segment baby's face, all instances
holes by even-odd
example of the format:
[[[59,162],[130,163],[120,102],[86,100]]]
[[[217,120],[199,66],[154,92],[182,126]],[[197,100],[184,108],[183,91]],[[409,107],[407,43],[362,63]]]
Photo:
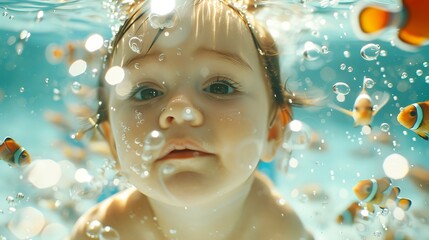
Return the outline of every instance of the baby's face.
[[[264,144],[267,140],[269,124],[269,110],[272,98],[258,58],[257,51],[248,28],[239,16],[228,7],[218,1],[204,1],[195,10],[191,5],[176,11],[177,23],[171,28],[166,28],[155,42],[147,54],[148,47],[154,40],[159,30],[152,27],[145,17],[138,21],[125,33],[116,50],[112,65],[121,67],[126,75],[120,83],[110,86],[109,97],[109,116],[121,168],[128,177],[129,181],[145,194],[156,199],[175,204],[190,204],[218,197],[239,187],[249,178],[255,169],[261,156]],[[143,141],[154,130],[158,131],[163,139],[158,146],[153,146],[148,154],[148,145]],[[133,43],[142,43],[138,48]]]

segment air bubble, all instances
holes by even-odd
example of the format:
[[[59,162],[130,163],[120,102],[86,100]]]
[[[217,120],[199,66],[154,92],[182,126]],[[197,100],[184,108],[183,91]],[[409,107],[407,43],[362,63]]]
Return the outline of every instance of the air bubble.
[[[313,61],[317,60],[320,56],[321,52],[322,51],[320,46],[309,41],[304,44],[304,50],[303,54],[304,58],[308,61]]]
[[[363,59],[367,60],[368,61],[373,61],[377,59],[380,53],[380,45],[371,43],[362,47],[360,53]]]
[[[349,85],[343,82],[339,82],[335,83],[332,87],[332,89],[335,94],[339,94],[346,95],[350,93],[350,89]]]
[[[165,54],[163,53],[161,53],[158,58],[159,61],[163,61],[165,58]]]
[[[103,187],[103,183],[101,179],[96,177],[90,177],[89,179],[85,179],[85,180],[81,182],[77,182],[72,185],[70,189],[70,196],[74,199],[80,200],[81,199],[93,199],[97,197],[101,194]]]
[[[402,72],[401,75],[401,79],[404,79],[408,77],[408,73],[406,72]]]
[[[287,150],[301,149],[305,149],[309,144],[311,139],[311,130],[308,125],[298,120],[293,120],[288,124],[286,128],[284,137],[282,147]]]
[[[345,70],[346,68],[346,64],[342,63],[340,66],[340,70]]]
[[[372,132],[370,131],[372,131],[370,126],[366,125],[363,125],[361,130],[363,134],[368,135]]]
[[[22,86],[19,90],[20,93],[23,93],[25,90],[24,86],[23,88]]]
[[[350,52],[348,51],[344,51],[343,54],[345,58],[349,58],[350,56]]]
[[[154,130],[145,137],[143,144],[144,144],[143,151],[141,157],[143,161],[149,162],[157,158],[162,147],[165,143],[165,139],[163,135],[160,131]]]
[[[90,238],[96,239],[100,237],[99,236],[103,228],[103,226],[100,221],[96,220],[94,220],[87,224],[86,229],[86,236]]]
[[[349,72],[353,72],[353,66],[352,68],[351,66],[347,68],[348,73]]]
[[[149,22],[152,28],[156,29],[173,28],[177,23],[177,18],[176,14],[172,14],[164,16],[159,15],[154,13],[151,13],[149,16]]]
[[[416,70],[416,75],[418,76],[422,76],[423,75],[423,71],[421,69],[417,69],[419,70]]]
[[[373,88],[375,84],[375,81],[371,78],[365,77],[364,80],[365,87],[369,89]]]
[[[109,226],[105,226],[101,231],[99,235],[99,239],[102,240],[119,240],[120,238],[120,236],[117,230]]]
[[[40,12],[39,10],[36,16],[35,21],[36,22],[41,22],[44,16],[44,12],[40,10]]]
[[[390,128],[390,125],[387,123],[382,123],[380,126],[380,130],[384,132],[388,132]]]
[[[73,92],[73,93],[77,94],[81,89],[82,87],[80,83],[76,81],[74,82],[73,82],[71,87]]]
[[[141,50],[143,44],[143,40],[141,38],[137,37],[132,37],[129,41],[129,46],[132,51],[139,54]]]
[[[425,82],[429,84],[429,75],[425,77]]]
[[[194,121],[196,117],[195,113],[193,109],[194,108],[188,107],[187,107],[183,109],[182,114],[182,118],[186,121]]]
[[[182,49],[181,48],[177,48],[177,53],[176,51],[177,56],[181,56],[182,54]]]
[[[336,98],[338,102],[344,102],[345,100],[345,95],[340,93],[341,94],[337,94]]]

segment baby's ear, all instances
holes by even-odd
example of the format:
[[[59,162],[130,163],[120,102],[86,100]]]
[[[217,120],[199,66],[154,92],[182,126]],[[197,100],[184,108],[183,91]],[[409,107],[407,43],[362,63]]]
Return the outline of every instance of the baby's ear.
[[[290,122],[291,118],[289,109],[283,108],[284,109],[279,108],[276,113],[273,120],[270,125],[268,130],[267,139],[266,139],[261,160],[265,162],[269,162],[269,161],[273,160],[278,148],[282,143],[285,129],[286,125]]]

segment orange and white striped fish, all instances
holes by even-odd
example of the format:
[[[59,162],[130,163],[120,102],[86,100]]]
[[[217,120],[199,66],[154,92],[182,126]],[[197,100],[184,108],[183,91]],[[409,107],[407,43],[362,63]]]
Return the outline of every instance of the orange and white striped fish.
[[[403,108],[397,117],[398,122],[405,127],[413,131],[417,134],[423,139],[428,140],[429,128],[429,101],[425,101],[427,102],[422,102],[414,103]]]
[[[27,151],[14,140],[10,137],[6,137],[2,144],[0,146],[0,159],[4,160],[5,161],[9,164],[13,166],[22,166],[27,165],[31,163],[31,158]]]
[[[364,77],[361,91],[357,97],[354,104],[352,111],[343,108],[332,103],[328,105],[336,110],[337,110],[347,115],[352,117],[354,120],[355,126],[369,126],[373,119],[373,118],[382,108],[388,101],[390,97],[387,93],[383,92],[378,98],[377,108],[375,110],[373,99],[369,95],[366,90],[366,78]]]
[[[353,190],[358,199],[366,203],[369,211],[374,211],[374,205],[377,205],[381,208],[387,208],[389,204],[393,203],[404,210],[408,210],[412,203],[410,199],[404,198],[397,198],[400,192],[400,188],[396,186],[392,187],[392,184],[390,179],[386,177],[382,178],[376,179],[368,179],[359,181],[353,188]]]
[[[355,223],[355,219],[357,218],[358,212],[363,210],[363,206],[362,208],[359,204],[359,202],[352,202],[339,216],[338,214],[336,221],[340,224],[350,225],[354,223]]]
[[[357,9],[358,27],[356,27],[358,33],[367,38],[372,36],[376,36],[384,30],[393,27],[399,29],[398,34],[398,38],[403,45],[404,48],[417,47],[424,44],[429,38],[429,19],[427,15],[429,12],[429,1],[425,0],[402,0],[402,8],[393,8],[387,5],[375,4],[366,4],[362,6],[358,6]]]

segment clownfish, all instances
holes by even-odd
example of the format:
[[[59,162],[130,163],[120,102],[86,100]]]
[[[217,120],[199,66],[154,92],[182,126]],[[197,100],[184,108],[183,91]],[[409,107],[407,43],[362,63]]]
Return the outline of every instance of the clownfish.
[[[357,183],[353,188],[353,190],[358,199],[366,203],[367,207],[370,211],[374,211],[374,205],[377,205],[381,208],[387,208],[389,204],[395,203],[397,207],[398,207],[404,210],[408,210],[412,203],[410,199],[404,198],[398,198],[400,191],[399,186],[391,187],[392,184],[390,179],[386,177],[378,179],[372,179],[362,180]],[[391,200],[390,202],[387,200]]]
[[[422,139],[428,140],[429,128],[429,101],[424,102],[420,102],[412,104],[407,106],[398,114],[397,119],[400,124],[418,134]]]
[[[386,6],[376,5],[368,5],[358,8],[357,12],[358,24],[358,30],[366,36],[374,35],[391,26],[398,28],[398,39],[402,42],[412,46],[419,46],[429,39],[429,19],[427,15],[429,11],[429,1],[423,0],[402,0],[402,8],[396,9],[390,9]]]
[[[354,103],[353,111],[348,110],[338,106],[332,103],[329,104],[332,108],[352,117],[354,120],[355,126],[369,126],[372,121],[373,117],[377,114],[388,101],[390,97],[387,93],[383,92],[382,96],[379,97],[379,103],[377,108],[375,110],[374,107],[373,100],[369,95],[366,90],[366,78],[364,78],[363,83],[362,89],[356,99]]]
[[[17,143],[16,142],[16,141],[9,137],[6,137],[2,144],[0,146],[0,159],[2,159],[12,166],[22,166],[30,164],[31,160],[30,156],[26,150]]]
[[[409,236],[402,232],[398,231],[394,231],[393,229],[389,229],[386,233],[384,237],[384,240],[413,240]]]
[[[363,210],[363,209],[359,204],[358,202],[352,202],[347,208],[347,209],[343,211],[340,215],[337,216],[336,222],[339,224],[345,224],[350,225],[354,223],[359,211]]]

